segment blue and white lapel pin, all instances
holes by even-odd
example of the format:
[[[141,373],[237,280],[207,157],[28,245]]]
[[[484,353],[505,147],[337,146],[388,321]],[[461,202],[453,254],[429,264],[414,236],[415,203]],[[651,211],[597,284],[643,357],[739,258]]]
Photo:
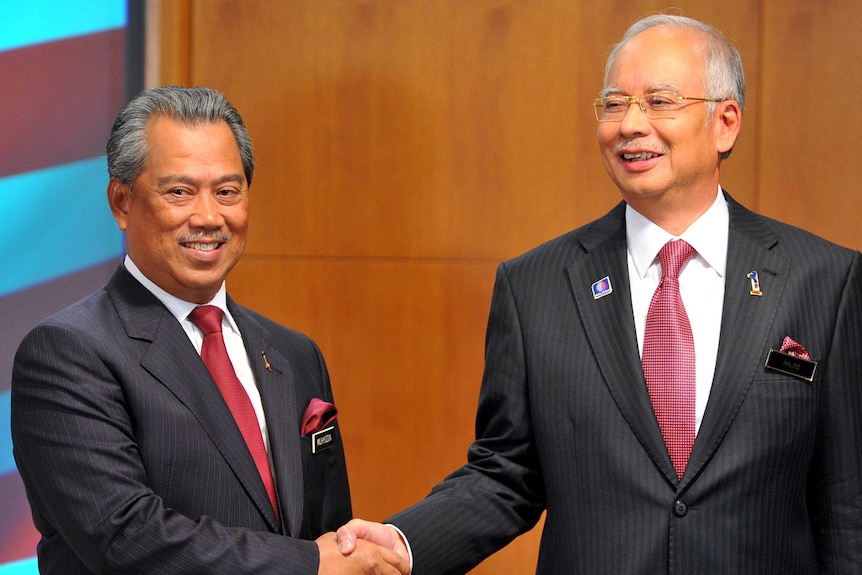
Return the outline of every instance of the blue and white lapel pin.
[[[592,293],[595,301],[610,294],[614,291],[613,290],[609,276],[605,276],[605,277],[593,283],[591,287]]]

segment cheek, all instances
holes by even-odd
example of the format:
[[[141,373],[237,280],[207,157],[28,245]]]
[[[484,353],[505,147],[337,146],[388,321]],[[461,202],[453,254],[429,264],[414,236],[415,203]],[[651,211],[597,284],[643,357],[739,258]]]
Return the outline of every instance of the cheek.
[[[602,151],[611,146],[615,140],[616,135],[616,131],[613,127],[613,123],[599,123],[597,130],[597,140]]]
[[[130,227],[134,222],[137,227],[143,227],[155,233],[163,232],[166,230],[176,229],[181,226],[187,221],[188,216],[180,207],[155,202],[140,205],[130,216]]]
[[[227,224],[232,233],[245,235],[248,225],[248,211],[247,206],[243,206],[224,214],[224,217]]]
[[[714,156],[714,147],[710,146],[711,142],[706,138],[691,138],[688,143],[681,141],[675,143],[674,150],[674,155],[679,166],[688,166],[694,170],[711,169],[715,165]]]

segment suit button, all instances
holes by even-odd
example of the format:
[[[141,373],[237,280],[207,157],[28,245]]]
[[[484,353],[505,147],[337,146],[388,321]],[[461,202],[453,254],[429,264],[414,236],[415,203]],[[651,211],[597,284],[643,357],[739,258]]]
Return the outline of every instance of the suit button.
[[[673,514],[678,517],[684,517],[687,513],[687,508],[686,504],[679,500],[673,503]]]

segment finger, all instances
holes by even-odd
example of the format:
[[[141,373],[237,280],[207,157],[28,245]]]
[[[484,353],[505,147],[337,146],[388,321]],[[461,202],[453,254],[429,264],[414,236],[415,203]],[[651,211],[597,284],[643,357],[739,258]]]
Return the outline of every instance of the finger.
[[[409,575],[410,570],[409,567],[409,561],[404,559],[400,554],[392,550],[380,546],[379,550],[380,556],[384,562],[395,568],[395,571],[400,575]]]

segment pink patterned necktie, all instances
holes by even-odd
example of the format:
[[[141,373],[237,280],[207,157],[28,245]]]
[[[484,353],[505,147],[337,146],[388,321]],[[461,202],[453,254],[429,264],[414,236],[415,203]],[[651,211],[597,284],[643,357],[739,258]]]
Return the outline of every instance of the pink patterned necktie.
[[[695,438],[695,351],[691,326],[682,301],[679,288],[679,274],[686,261],[696,252],[686,241],[679,240],[666,243],[659,252],[662,269],[662,277],[651,301],[647,316],[642,357],[642,362],[648,390],[661,431],[678,478],[682,478]]]
[[[222,310],[215,306],[205,305],[196,307],[189,315],[189,319],[202,330],[204,335],[201,356],[224,398],[244,438],[264,484],[277,517],[279,513],[275,488],[259,423],[250,399],[238,378],[226,350],[222,332]]]

